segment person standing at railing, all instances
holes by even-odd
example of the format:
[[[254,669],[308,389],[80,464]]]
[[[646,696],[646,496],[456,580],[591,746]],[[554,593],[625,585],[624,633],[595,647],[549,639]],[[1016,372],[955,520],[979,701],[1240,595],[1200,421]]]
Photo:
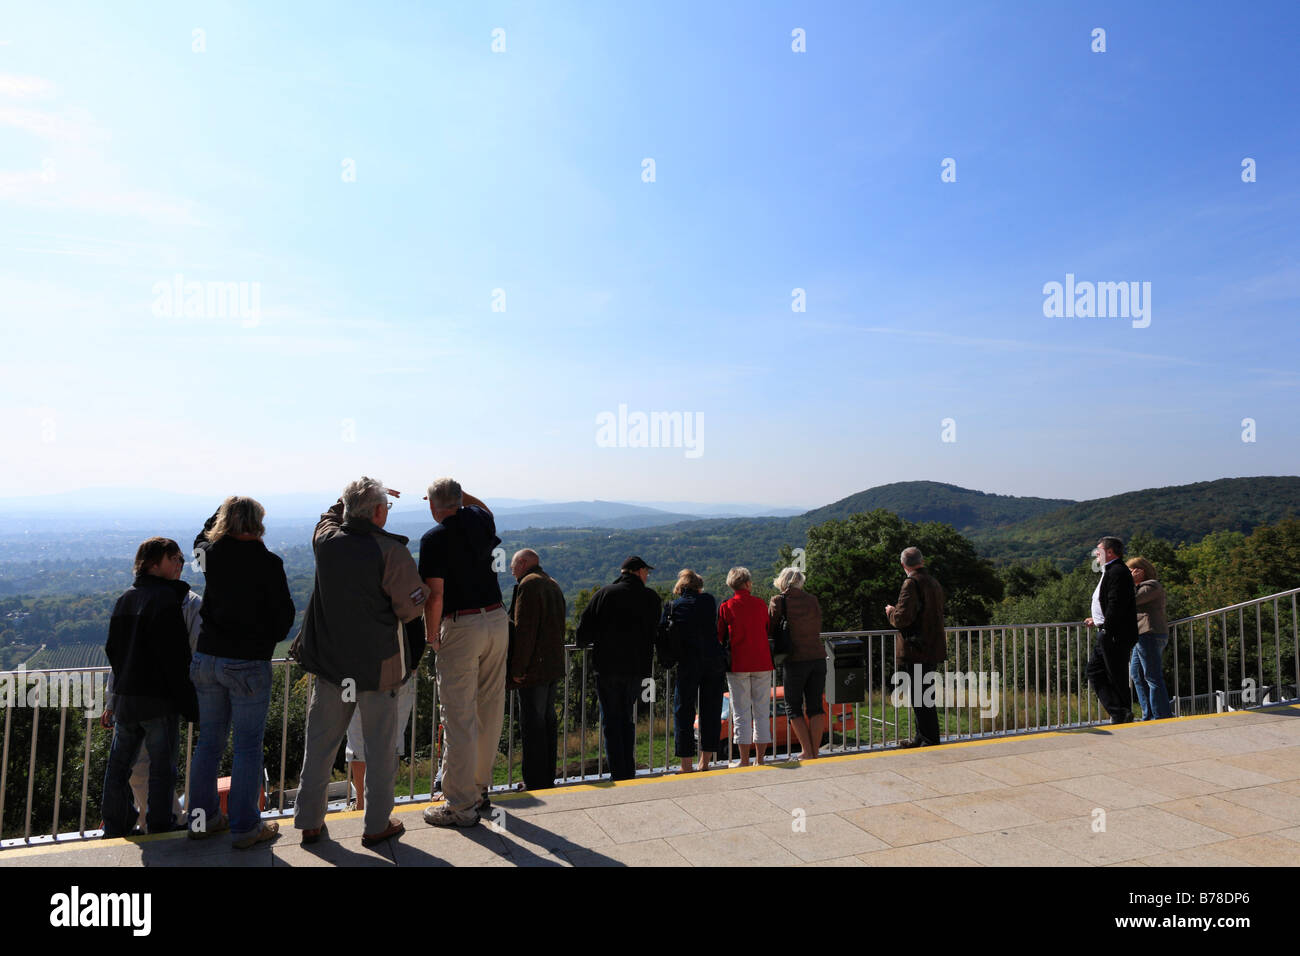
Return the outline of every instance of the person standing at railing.
[[[147,747],[142,747],[132,769],[129,783],[136,805],[139,810],[137,825],[142,832],[147,828],[148,787],[150,761]],[[195,651],[200,629],[200,612],[202,601],[199,595],[191,591],[184,598],[182,610],[188,633],[191,652]],[[117,708],[113,677],[110,671],[106,692],[108,700],[100,720],[102,728],[112,729],[114,725],[114,714]],[[173,791],[172,805],[174,818],[178,824],[185,824],[185,814],[178,795]],[[169,555],[166,560],[173,562],[180,553],[178,548],[177,555]]]
[[[435,653],[438,692],[443,714],[442,805],[424,810],[424,821],[435,826],[473,827],[492,808],[487,793],[492,783],[504,716],[509,638],[509,625],[493,563],[493,551],[500,543],[491,511],[480,499],[464,493],[458,481],[442,477],[429,485],[427,499],[436,525],[420,538],[419,573],[428,591],[425,613],[430,628],[439,627],[439,632],[430,642]]]
[[[305,845],[315,844],[323,834],[330,774],[353,713],[360,710],[363,734],[370,741],[394,741],[397,731],[398,691],[414,672],[409,642],[423,631],[421,619],[427,593],[407,546],[408,538],[384,530],[391,507],[388,497],[400,495],[373,478],[363,477],[348,484],[338,502],[323,514],[314,532],[315,580],[302,628],[290,652],[315,679],[306,717],[304,758],[294,820]],[[366,781],[363,844],[369,848],[404,832],[404,824],[391,817],[397,762],[395,745],[371,747]]]
[[[105,649],[112,668],[116,698],[114,733],[105,771],[101,805],[105,838],[130,835],[138,815],[128,781],[140,748],[148,749],[150,764],[146,822],[149,833],[170,831],[177,826],[172,814],[176,779],[180,716],[195,722],[199,717],[197,698],[189,676],[191,650],[182,606],[191,586],[179,579],[185,562],[177,542],[156,536],[141,543],[134,561],[135,582],[117,601],[111,617]]]
[[[296,611],[289,590],[282,560],[263,544],[265,508],[252,497],[227,497],[194,539],[194,552],[206,579],[200,636],[189,670],[200,704],[199,739],[193,756],[189,837],[197,840],[230,829],[234,847],[244,849],[277,836],[279,824],[262,822],[258,797],[263,785],[263,739],[271,691],[273,650],[293,626]],[[233,729],[233,759],[227,816],[219,811],[218,767]]]
[[[1136,589],[1135,600],[1137,609],[1138,639],[1130,656],[1130,675],[1145,721],[1171,717],[1169,696],[1163,674],[1162,653],[1168,639],[1166,616],[1166,597],[1164,589],[1157,579],[1154,566],[1145,558],[1135,557],[1126,562]]]
[[[1123,561],[1123,543],[1118,537],[1107,536],[1100,539],[1094,552],[1104,572],[1092,596],[1092,614],[1083,623],[1098,627],[1098,639],[1092,650],[1086,669],[1087,676],[1099,700],[1110,716],[1114,725],[1133,721],[1131,697],[1129,691],[1129,664],[1132,651],[1138,640],[1137,610],[1134,581]]]
[[[654,643],[660,612],[659,597],[646,584],[652,566],[636,555],[623,561],[618,579],[595,592],[581,615],[575,639],[579,646],[593,648],[594,666],[606,753],[610,764],[611,779],[633,779],[636,772],[635,741],[635,716],[637,701],[651,672]]]
[[[885,612],[891,625],[899,630],[895,643],[896,667],[906,675],[915,719],[915,733],[911,739],[900,742],[900,749],[938,745],[941,736],[936,701],[932,698],[926,703],[926,674],[935,671],[947,658],[947,644],[943,619],[944,595],[940,583],[924,566],[924,556],[918,547],[907,547],[899,557],[906,577],[901,587],[897,605],[886,605]]]
[[[756,764],[764,764],[767,746],[771,743],[772,673],[774,668],[768,641],[768,609],[766,603],[751,594],[752,576],[746,567],[734,567],[728,572],[726,583],[735,593],[719,607],[717,623],[719,639],[728,651],[730,662],[726,676],[730,694],[734,739],[740,750],[740,767],[749,765],[751,753],[756,753]]]
[[[508,680],[510,689],[518,691],[520,706],[520,727],[522,739],[522,770],[525,787],[530,791],[553,788],[557,774],[558,720],[556,710],[556,682],[563,677],[565,662],[564,645],[566,617],[566,603],[562,589],[542,568],[536,550],[522,549],[512,557],[511,572],[517,581],[511,596]]]
[[[783,667],[784,698],[788,717],[803,750],[796,759],[809,760],[818,757],[826,720],[823,704],[827,667],[825,646],[821,638],[822,618],[820,606],[816,597],[803,589],[805,574],[796,568],[786,567],[773,582],[779,592],[769,603],[769,635],[774,637],[783,620],[788,621],[793,650]]]
[[[677,681],[674,687],[675,754],[681,761],[680,773],[708,770],[721,737],[721,711],[726,682],[726,657],[717,633],[717,603],[714,597],[703,590],[704,580],[690,568],[679,572],[673,591],[677,598],[663,608],[660,626],[667,629],[672,655],[677,661]],[[698,702],[699,768],[692,767],[696,752],[695,729]]]

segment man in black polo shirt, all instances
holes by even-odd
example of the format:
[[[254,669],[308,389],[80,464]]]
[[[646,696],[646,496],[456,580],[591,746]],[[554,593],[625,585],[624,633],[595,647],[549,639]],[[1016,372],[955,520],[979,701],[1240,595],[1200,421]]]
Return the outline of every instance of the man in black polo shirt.
[[[441,625],[430,645],[434,653],[440,703],[443,709],[444,749],[442,767],[443,805],[426,810],[423,817],[430,825],[472,827],[489,806],[485,794],[491,783],[504,714],[509,629],[497,577],[492,568],[493,552],[499,543],[492,514],[482,501],[463,492],[458,482],[443,477],[430,484],[427,496],[436,525],[421,537],[419,571],[429,590],[424,616],[431,635],[438,621]]]

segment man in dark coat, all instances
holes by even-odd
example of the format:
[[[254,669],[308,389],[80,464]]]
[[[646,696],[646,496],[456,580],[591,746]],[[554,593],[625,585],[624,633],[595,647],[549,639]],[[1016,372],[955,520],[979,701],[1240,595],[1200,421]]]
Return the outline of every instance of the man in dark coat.
[[[609,758],[612,780],[630,779],[635,776],[635,708],[645,680],[650,674],[660,608],[658,595],[644,583],[653,567],[634,555],[626,560],[616,581],[598,590],[583,611],[576,634],[578,646],[592,646],[606,751]]]
[[[886,614],[891,625],[899,630],[896,640],[896,667],[906,675],[915,717],[915,734],[912,739],[899,743],[901,748],[921,747],[939,744],[940,736],[936,703],[932,697],[926,704],[925,673],[934,671],[948,656],[943,618],[943,590],[939,583],[924,567],[924,558],[919,548],[910,547],[901,552],[900,561],[907,576],[901,588],[897,606],[887,605]]]
[[[1106,536],[1099,541],[1095,553],[1104,571],[1092,598],[1092,615],[1085,620],[1085,625],[1098,627],[1098,638],[1092,650],[1087,667],[1087,676],[1099,700],[1115,724],[1131,722],[1133,718],[1129,681],[1129,667],[1131,652],[1138,639],[1136,595],[1132,577],[1123,559],[1123,543],[1118,537]]]
[[[556,777],[558,722],[556,711],[556,682],[563,677],[566,602],[561,587],[541,569],[537,552],[525,548],[514,555],[510,568],[517,581],[511,597],[508,668],[509,688],[519,690],[524,782],[528,791],[553,787]]]

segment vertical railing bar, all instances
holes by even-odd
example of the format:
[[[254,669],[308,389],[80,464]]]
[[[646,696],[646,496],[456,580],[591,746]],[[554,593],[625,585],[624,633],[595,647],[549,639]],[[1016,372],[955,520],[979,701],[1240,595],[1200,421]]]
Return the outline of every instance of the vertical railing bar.
[[[1182,717],[1183,713],[1182,704],[1178,701],[1182,701],[1182,691],[1179,687],[1178,644],[1178,624],[1174,624],[1174,631],[1169,637],[1170,641],[1174,641],[1174,717]]]
[[[1228,623],[1225,611],[1221,616],[1220,622],[1223,652],[1223,685],[1225,696],[1231,690],[1228,642]]]
[[[586,759],[586,738],[585,734],[586,720],[587,654],[585,647],[582,651],[582,667],[581,684],[579,696],[581,728],[580,735],[580,743],[582,750],[579,767],[581,779],[585,780],[587,776]]]
[[[1257,639],[1257,673],[1258,675],[1257,688],[1262,688],[1264,684],[1263,673],[1262,642],[1262,619],[1261,604],[1256,603],[1255,607],[1256,611]]]
[[[562,779],[567,782],[570,778],[568,759],[568,748],[570,733],[569,708],[570,686],[570,675],[571,659],[570,648],[566,645],[563,650],[564,668],[564,683],[563,716],[562,728],[563,732],[562,757],[562,766],[563,770]]]
[[[1274,703],[1281,699],[1283,680],[1280,640],[1279,619],[1280,621],[1278,598],[1274,596],[1273,603],[1275,642],[1275,670],[1276,676],[1274,698]]]
[[[1042,729],[1042,670],[1040,664],[1040,630],[1044,631],[1043,638],[1045,643],[1045,629],[1034,627],[1035,669],[1035,720],[1034,725],[1035,729]]]
[[[515,715],[515,704],[516,692],[512,688],[507,695],[508,700],[507,747],[507,779],[506,783],[507,789],[513,789]]]
[[[1191,713],[1197,714],[1195,647],[1195,620],[1188,621],[1189,637],[1189,669]]]
[[[5,707],[3,743],[0,749],[0,839],[3,839],[4,812],[7,787],[7,776],[11,723],[11,719],[14,708],[10,707]]]
[[[56,762],[56,776],[54,798],[54,805],[51,834],[56,840],[59,832],[58,825],[61,796],[61,788],[64,757],[64,746],[66,738],[66,728],[67,708],[66,704],[60,708],[60,723],[59,728],[58,751]]]
[[[1061,710],[1060,663],[1060,626],[1055,626],[1055,661],[1057,712],[1057,717],[1055,726],[1059,727],[1062,725]]]
[[[407,747],[408,771],[408,801],[414,802],[416,795],[415,772],[418,732],[418,722],[419,710],[418,705],[419,683],[419,673],[418,666],[408,679],[415,683],[410,692],[413,696],[412,710],[410,716],[410,739]]]
[[[1013,730],[1019,730],[1018,693],[1018,672],[1016,631],[1013,626],[1011,636],[1012,658],[1012,680],[1013,706],[1012,710],[1013,720]],[[1006,636],[1004,628],[1004,654],[1005,652],[1005,640]]]
[[[1294,674],[1296,687],[1294,693],[1300,698],[1300,617],[1297,613],[1297,595],[1292,593],[1292,625],[1293,651],[1295,659],[1294,663],[1295,667]]]
[[[675,727],[675,712],[670,720],[671,703],[674,699],[672,685],[672,670],[665,670],[665,701],[664,705],[665,721],[665,773],[669,769],[671,752],[670,745],[670,723]],[[698,714],[698,697],[695,710]]]
[[[292,661],[286,660],[284,664],[282,719],[278,797],[277,813],[283,816],[285,807],[285,795],[287,760],[287,733],[292,671]],[[188,802],[186,806],[187,816],[190,808]]]
[[[1244,607],[1238,607],[1238,630],[1240,657],[1240,664],[1241,686],[1244,687],[1247,676],[1246,635],[1244,621]]]
[[[1212,616],[1207,615],[1205,619],[1206,627],[1206,638],[1207,642],[1206,651],[1206,659],[1207,673],[1206,677],[1207,685],[1207,689],[1213,696],[1212,659],[1213,652],[1212,641]],[[1227,706],[1227,688],[1224,688],[1224,695],[1225,709]]]
[[[27,798],[25,812],[24,841],[30,840],[31,832],[32,801],[34,788],[38,726],[40,707],[39,702],[32,710],[32,724],[27,793]]]
[[[83,760],[83,772],[78,832],[80,836],[85,837],[85,822],[87,809],[91,740],[93,732],[93,724],[96,718],[88,717],[86,721]],[[3,790],[3,782],[0,782],[0,795]],[[0,820],[4,817],[1,809],[0,810]],[[2,806],[2,796],[0,796],[0,809]]]

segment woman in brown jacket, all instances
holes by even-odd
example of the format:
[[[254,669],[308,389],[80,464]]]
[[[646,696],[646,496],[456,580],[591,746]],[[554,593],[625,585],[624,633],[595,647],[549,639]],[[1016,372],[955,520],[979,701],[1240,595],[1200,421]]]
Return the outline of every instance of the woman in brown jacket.
[[[1166,598],[1164,590],[1156,578],[1156,570],[1146,558],[1134,557],[1127,561],[1136,589],[1139,639],[1132,652],[1130,662],[1130,674],[1143,715],[1142,720],[1164,719],[1171,716],[1169,697],[1163,674],[1162,653],[1168,639],[1166,617]]]
[[[789,721],[803,750],[795,759],[808,760],[818,756],[826,720],[823,703],[826,674],[826,653],[821,637],[822,618],[819,604],[815,596],[802,589],[806,578],[801,571],[787,566],[773,582],[780,593],[769,602],[769,635],[773,636],[783,616],[788,616],[793,649],[784,666],[784,696]]]

